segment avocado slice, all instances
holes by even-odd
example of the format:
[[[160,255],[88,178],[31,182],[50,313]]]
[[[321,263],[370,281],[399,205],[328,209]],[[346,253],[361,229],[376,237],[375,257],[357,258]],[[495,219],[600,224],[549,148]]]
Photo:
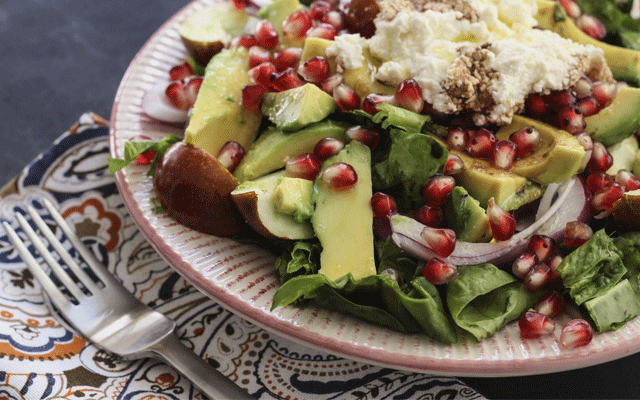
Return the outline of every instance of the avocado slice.
[[[263,98],[262,109],[263,114],[280,129],[284,131],[293,131],[298,130],[306,126],[320,121],[324,119],[336,109],[337,105],[332,96],[322,90],[314,84],[307,83],[301,86],[280,92],[275,92],[265,93]]]
[[[580,168],[586,152],[574,136],[567,132],[535,120],[517,115],[514,115],[512,123],[499,129],[496,135],[497,140],[506,139],[513,133],[524,127],[532,126],[540,132],[540,143],[534,153],[515,162],[510,170],[513,173],[543,185],[554,183],[564,182],[577,173]]]
[[[589,44],[602,49],[607,63],[615,79],[631,82],[637,85],[640,84],[640,51],[630,49],[612,45],[597,40],[589,36],[582,31],[566,13],[558,1],[542,0],[537,0],[538,11],[535,17],[540,28],[553,31],[564,37],[585,45]]]
[[[303,5],[297,0],[275,0],[260,8],[258,15],[261,19],[265,19],[272,23],[285,47],[301,47],[302,41],[305,39],[294,39],[283,36],[282,26],[287,17],[297,11],[303,9]]]
[[[231,141],[237,142],[246,150],[256,138],[262,117],[259,113],[247,110],[241,103],[242,93],[242,88],[251,83],[248,73],[248,53],[247,49],[240,47],[223,50],[212,58],[208,65],[185,132],[185,141],[203,149],[215,157],[226,142]]]
[[[296,221],[301,222],[310,219],[313,213],[312,197],[313,189],[313,182],[306,179],[284,176],[279,178],[273,193],[273,200],[277,211],[281,213],[293,216]]]
[[[336,68],[335,57],[328,58],[325,53],[326,49],[335,41],[327,39],[315,37],[307,37],[305,40],[300,60],[302,62],[314,57],[322,57],[326,58],[329,63],[332,73],[336,73]]]
[[[640,88],[626,87],[621,87],[617,92],[610,105],[591,116],[585,118],[586,126],[585,131],[591,135],[594,141],[601,142],[608,147],[620,142],[632,135],[640,128]]]
[[[373,214],[370,204],[372,194],[371,171],[371,155],[369,147],[357,141],[352,141],[336,155],[324,162],[322,170],[333,163],[342,162],[349,164],[355,169],[358,177],[357,183],[352,187],[345,190],[337,190],[324,183],[320,173],[314,184],[314,196],[315,210],[311,220],[315,232],[322,246],[319,272],[326,275],[329,279],[334,280],[351,273],[355,280],[376,274],[374,251]]]
[[[635,136],[630,136],[622,141],[607,148],[607,149],[613,158],[613,165],[606,171],[608,175],[615,176],[619,170],[624,169],[632,172],[639,146],[638,141]]]
[[[485,210],[480,206],[479,201],[470,196],[467,190],[461,186],[457,186],[453,188],[444,210],[445,214],[445,218],[450,227],[455,231],[457,240],[467,242],[487,242],[491,240],[492,235],[488,217]]]
[[[330,120],[326,120],[309,126],[296,132],[286,133],[275,127],[268,128],[248,149],[243,159],[234,171],[234,175],[239,182],[254,179],[284,167],[287,159],[305,153],[311,153],[318,141],[324,138],[331,137],[344,140],[348,125]]]

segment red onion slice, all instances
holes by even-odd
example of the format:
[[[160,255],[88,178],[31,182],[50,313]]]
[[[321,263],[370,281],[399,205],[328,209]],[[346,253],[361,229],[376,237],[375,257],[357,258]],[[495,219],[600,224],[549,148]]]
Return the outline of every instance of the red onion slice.
[[[183,123],[187,121],[188,117],[188,110],[182,110],[172,106],[166,96],[165,91],[168,84],[167,82],[163,82],[152,87],[145,92],[142,99],[142,106],[143,112],[152,118],[163,122],[172,123]]]

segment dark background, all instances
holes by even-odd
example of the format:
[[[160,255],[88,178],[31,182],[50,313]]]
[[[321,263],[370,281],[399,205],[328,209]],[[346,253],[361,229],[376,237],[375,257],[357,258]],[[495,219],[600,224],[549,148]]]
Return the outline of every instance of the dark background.
[[[167,19],[185,5],[187,1],[151,0],[0,0],[0,149],[0,187],[14,176],[39,153],[47,148],[54,139],[69,128],[84,111],[92,111],[108,119],[119,82],[130,62],[149,36]],[[532,377],[499,378],[461,378],[467,383],[491,399],[543,398],[557,399],[616,398],[640,399],[640,355],[633,355],[614,362],[573,371]]]

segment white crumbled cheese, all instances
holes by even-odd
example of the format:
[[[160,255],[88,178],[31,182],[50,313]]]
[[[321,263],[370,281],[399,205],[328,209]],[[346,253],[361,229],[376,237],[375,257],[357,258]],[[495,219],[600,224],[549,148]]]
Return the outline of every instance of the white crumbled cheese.
[[[580,45],[549,31],[535,29],[536,0],[412,0],[412,9],[393,9],[383,18],[376,19],[376,33],[369,39],[356,38],[360,35],[340,35],[326,53],[335,56],[339,65],[346,69],[362,67],[362,50],[368,47],[369,53],[383,63],[375,73],[377,80],[396,84],[401,77],[410,76],[417,80],[423,91],[423,97],[435,110],[446,113],[470,112],[478,125],[509,123],[514,113],[522,111],[528,93],[564,89],[575,83],[580,76],[594,69],[606,67],[602,51],[592,46]]]

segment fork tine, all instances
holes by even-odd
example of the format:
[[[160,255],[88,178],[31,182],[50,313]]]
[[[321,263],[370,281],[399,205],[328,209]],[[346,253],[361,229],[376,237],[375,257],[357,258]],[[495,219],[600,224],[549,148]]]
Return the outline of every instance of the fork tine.
[[[65,262],[65,263],[74,274],[90,292],[94,292],[100,288],[95,283],[82,269],[63,246],[33,207],[29,206],[27,210],[33,220],[46,238]]]
[[[8,223],[3,221],[3,225],[8,236],[14,247],[19,253],[21,257],[35,278],[39,282],[54,304],[59,310],[68,309],[72,304],[69,299],[65,296],[55,284],[43,270],[19,237],[15,231]]]
[[[43,199],[43,203],[48,210],[50,214],[55,220],[60,228],[62,229],[66,236],[73,244],[75,248],[81,255],[84,260],[95,274],[100,278],[105,285],[108,283],[120,285],[120,283],[106,270],[102,264],[96,257],[84,244],[71,229],[62,216],[47,199]]]
[[[84,295],[75,282],[74,283],[68,274],[52,256],[36,233],[31,227],[27,221],[22,215],[17,213],[16,216],[21,226],[30,239],[32,243],[51,268],[54,273],[76,300],[80,301],[81,298],[85,297]]]

